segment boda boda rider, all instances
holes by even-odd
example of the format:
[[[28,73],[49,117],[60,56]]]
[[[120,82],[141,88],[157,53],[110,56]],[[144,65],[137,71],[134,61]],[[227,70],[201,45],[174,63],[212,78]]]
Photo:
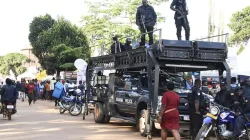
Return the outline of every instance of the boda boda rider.
[[[215,98],[215,102],[221,105],[225,106],[227,101],[228,94],[229,94],[227,90],[226,83],[227,82],[222,82],[224,81],[220,82],[220,88],[221,90],[216,94]]]
[[[243,131],[246,123],[247,123],[250,117],[250,105],[248,101],[248,98],[250,97],[244,97],[243,89],[240,87],[239,87],[235,89],[235,92],[230,94],[229,97],[229,104],[227,105],[235,105],[232,108],[232,110],[236,112],[237,118],[235,120],[235,124],[233,130],[233,135],[235,139],[239,138],[243,138],[247,136],[245,132]]]
[[[1,97],[1,101],[2,105],[4,104],[8,104],[10,102],[14,105],[14,109],[13,112],[14,110],[13,114],[16,113],[16,102],[18,95],[18,93],[16,87],[12,85],[12,83],[11,79],[7,78],[6,81],[6,85],[3,86],[0,93]],[[1,113],[3,112],[3,108],[2,106]]]

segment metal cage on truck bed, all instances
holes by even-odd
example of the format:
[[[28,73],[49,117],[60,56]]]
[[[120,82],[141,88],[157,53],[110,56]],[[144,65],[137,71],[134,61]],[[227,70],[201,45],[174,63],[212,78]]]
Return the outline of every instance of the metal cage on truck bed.
[[[197,71],[202,70],[212,70],[217,69],[221,66],[224,67],[222,63],[227,59],[227,47],[226,43],[209,42],[195,41],[194,42],[188,41],[164,40],[162,42],[154,44],[150,49],[142,48],[135,49],[131,51],[128,51],[114,54],[95,57],[90,58],[90,64],[91,69],[127,69],[132,68],[147,67],[148,63],[147,55],[151,54],[161,67],[165,69],[167,68],[171,71],[175,72],[184,71],[191,71],[196,67]]]

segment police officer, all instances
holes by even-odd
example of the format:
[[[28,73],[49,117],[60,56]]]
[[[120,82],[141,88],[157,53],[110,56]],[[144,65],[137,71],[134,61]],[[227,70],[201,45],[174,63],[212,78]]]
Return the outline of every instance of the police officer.
[[[203,112],[204,103],[204,97],[200,89],[201,87],[201,80],[196,78],[194,87],[192,88],[192,92],[188,97],[189,102],[190,118],[190,135],[192,140],[194,140],[202,125],[203,119],[204,110]]]
[[[233,137],[234,135],[234,139],[240,138],[244,138],[248,136],[246,134],[243,130],[246,123],[249,122],[250,114],[250,102],[248,102],[249,98],[250,97],[245,97],[244,98],[243,93],[244,95],[243,90],[241,87],[238,87],[235,91],[235,93],[233,94],[231,94],[231,98],[230,101],[235,104],[234,108],[234,112],[235,110],[237,114],[238,115],[235,121],[235,124],[233,130],[234,130]]]
[[[149,38],[149,45],[152,45],[153,43],[153,30],[157,20],[157,17],[156,12],[155,12],[153,7],[149,5],[148,4],[148,0],[142,0],[142,5],[138,7],[136,15],[136,23],[140,30],[142,35],[141,34],[141,39],[140,46],[145,46],[145,34],[147,31]]]
[[[113,39],[113,44],[111,46],[111,54],[117,53],[125,51],[124,46],[123,44],[118,41],[118,37],[116,36],[114,36]]]
[[[203,81],[205,82],[202,82],[202,92],[207,93],[205,94],[209,94],[208,84],[207,81]]]
[[[226,85],[226,82],[222,81],[221,83],[220,81],[220,91],[216,94],[215,98],[215,102],[221,105],[225,106],[227,103],[227,98],[229,93],[228,93]]]
[[[243,88],[244,96],[246,97],[250,97],[250,79],[248,78],[249,79],[245,79],[245,82]]]
[[[183,40],[181,39],[181,35],[182,27],[183,27],[185,31],[185,34],[186,40],[189,40],[190,32],[190,28],[189,23],[187,18],[188,12],[186,4],[186,0],[173,0],[173,2],[171,4],[170,9],[174,11],[175,11],[175,13],[174,17],[177,30],[177,36],[178,40]]]
[[[125,51],[129,51],[133,49],[132,48],[131,43],[132,41],[129,37],[128,39],[127,37],[126,42],[124,45]]]

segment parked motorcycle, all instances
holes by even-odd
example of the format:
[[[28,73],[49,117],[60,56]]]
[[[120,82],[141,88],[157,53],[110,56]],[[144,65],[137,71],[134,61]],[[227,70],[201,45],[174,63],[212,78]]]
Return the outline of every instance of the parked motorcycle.
[[[222,106],[214,102],[211,102],[210,105],[210,109],[209,113],[206,114],[206,118],[203,121],[203,125],[199,131],[196,137],[196,140],[203,140],[209,138],[209,137],[212,131],[215,134],[216,138],[220,140],[227,139],[232,139],[233,137],[233,129],[235,121],[236,116],[237,117],[235,112],[231,111],[229,108],[225,107]],[[249,140],[249,135],[247,127],[249,127],[250,126],[250,122],[249,122],[245,125],[245,129],[242,133],[246,135],[248,137],[247,140]]]
[[[6,118],[7,116],[8,120],[11,120],[11,117],[14,112],[14,107],[13,103],[9,102],[9,103],[3,105],[3,118]]]
[[[85,119],[86,107],[85,101],[84,98],[84,91],[83,93],[80,89],[76,89],[74,93],[76,97],[69,109],[69,113],[73,116],[77,116],[81,114],[82,110],[82,106],[84,108],[83,111],[83,119]]]
[[[73,101],[74,101],[76,97],[74,96],[63,96],[60,101],[59,103],[60,109],[59,110],[60,114],[66,113],[65,112],[65,111],[69,111],[70,108],[73,103]]]

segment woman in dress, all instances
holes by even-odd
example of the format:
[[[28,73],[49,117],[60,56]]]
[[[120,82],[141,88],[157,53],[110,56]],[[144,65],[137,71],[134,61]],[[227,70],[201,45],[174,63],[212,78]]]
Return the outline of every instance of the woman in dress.
[[[171,131],[173,135],[175,140],[180,140],[179,127],[179,115],[178,108],[180,100],[179,96],[173,91],[175,87],[174,83],[170,82],[167,85],[167,90],[164,94],[162,98],[162,104],[161,109],[160,116],[159,120],[161,124],[161,134],[162,140],[167,140],[167,131]]]

